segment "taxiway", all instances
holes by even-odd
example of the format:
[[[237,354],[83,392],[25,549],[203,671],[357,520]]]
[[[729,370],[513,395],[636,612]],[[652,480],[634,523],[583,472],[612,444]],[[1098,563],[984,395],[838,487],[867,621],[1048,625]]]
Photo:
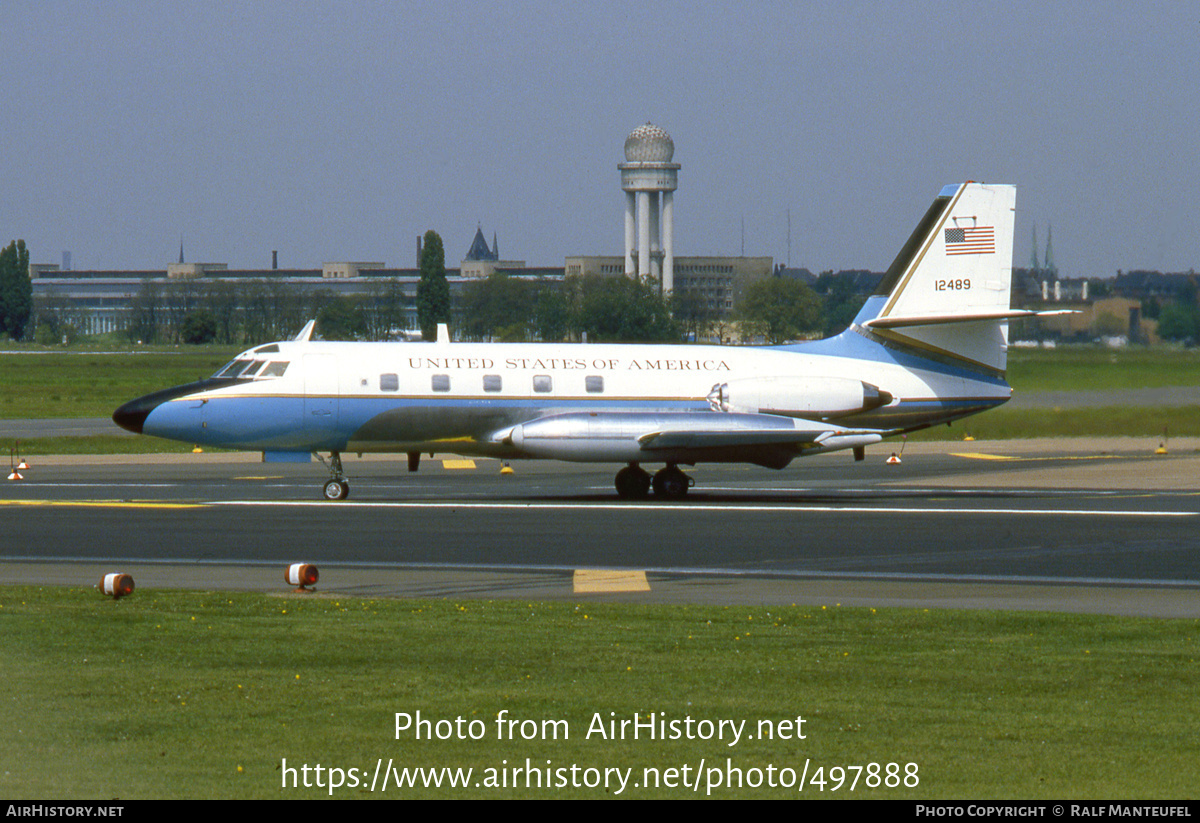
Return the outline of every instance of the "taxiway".
[[[1200,617],[1200,456],[1190,442],[1158,456],[1146,442],[1048,441],[1036,442],[912,444],[899,465],[885,465],[886,452],[875,451],[862,463],[830,456],[798,461],[780,473],[751,467],[700,466],[691,471],[698,484],[684,501],[622,502],[612,490],[611,467],[537,462],[514,464],[514,474],[503,474],[495,461],[424,461],[418,473],[407,473],[403,458],[346,459],[353,497],[339,504],[320,500],[321,465],[260,464],[256,455],[188,455],[167,457],[47,458],[3,488],[0,522],[6,546],[0,574],[2,582],[84,583],[116,569],[134,574],[139,586],[280,590],[284,564],[301,561],[319,564],[322,591],[370,595],[551,598],[596,596],[628,600],[704,602],[830,602],[935,607],[1020,608]],[[603,576],[599,588],[580,588],[580,571]]]

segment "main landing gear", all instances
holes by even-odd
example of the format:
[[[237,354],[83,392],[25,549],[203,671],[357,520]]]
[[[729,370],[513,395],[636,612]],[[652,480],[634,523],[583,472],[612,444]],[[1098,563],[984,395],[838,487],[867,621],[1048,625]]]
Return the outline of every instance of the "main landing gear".
[[[656,497],[667,499],[679,499],[685,496],[689,488],[694,485],[694,479],[683,472],[674,464],[669,464],[651,476],[635,462],[620,470],[615,477],[615,486],[619,496],[626,499],[644,499],[652,487]]]
[[[321,463],[329,468],[331,479],[324,484],[323,491],[325,499],[334,501],[347,499],[349,492],[349,485],[343,473],[341,457],[339,452],[333,451],[328,463],[316,452],[316,456]]]

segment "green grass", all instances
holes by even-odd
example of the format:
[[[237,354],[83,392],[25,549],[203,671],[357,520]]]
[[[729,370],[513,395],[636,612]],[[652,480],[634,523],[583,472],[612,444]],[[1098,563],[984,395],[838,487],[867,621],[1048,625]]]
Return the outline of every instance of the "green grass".
[[[922,798],[1179,798],[1191,796],[1200,744],[1194,729],[1199,621],[1070,615],[812,607],[722,607],[463,601],[400,601],[139,590],[116,603],[88,589],[0,588],[0,648],[4,661],[6,732],[0,739],[0,795],[29,798],[254,798],[326,796],[327,788],[283,789],[281,763],[373,771],[378,758],[403,766],[472,768],[477,781],[486,769],[518,765],[633,769],[639,782],[644,767],[733,766],[752,776],[753,770],[818,768],[916,762],[919,786],[884,788],[806,788],[802,796]],[[805,739],[720,741],[585,739],[592,720],[634,717],[746,721],[746,729],[803,716]],[[419,713],[426,720],[481,720],[482,740],[416,740],[411,732],[395,733],[395,713]],[[604,797],[604,789],[526,788],[408,789],[391,796],[473,797]],[[514,720],[565,720],[569,740],[497,740],[495,718],[504,710]],[[716,797],[796,796],[795,790],[762,788],[714,789]],[[629,789],[625,796],[696,797],[685,788]],[[340,789],[338,797],[372,797],[362,787]]]
[[[185,347],[177,350],[117,354],[89,353],[0,354],[0,418],[105,417],[124,402],[160,389],[193,381],[211,375],[237,352],[228,348],[206,347]]]
[[[97,435],[93,436],[73,436],[38,438],[23,438],[18,442],[21,457],[35,457],[43,455],[149,454],[192,453],[193,445],[150,436]],[[0,448],[6,452],[18,445],[15,439],[0,439]],[[204,452],[226,452],[230,450],[204,446]]]
[[[1176,407],[1089,407],[1010,410],[1004,407],[958,421],[949,426],[938,426],[910,434],[909,439],[916,441],[961,440],[967,433],[979,440],[1019,439],[1041,437],[1094,437],[1123,436],[1161,439],[1165,430],[1169,437],[1200,437],[1200,416],[1194,407],[1180,406]]]
[[[1086,346],[1064,346],[1053,349],[1010,349],[1008,360],[1008,380],[1015,392],[1110,390],[1200,385],[1200,349],[1186,349],[1174,347],[1132,347],[1121,349]]]

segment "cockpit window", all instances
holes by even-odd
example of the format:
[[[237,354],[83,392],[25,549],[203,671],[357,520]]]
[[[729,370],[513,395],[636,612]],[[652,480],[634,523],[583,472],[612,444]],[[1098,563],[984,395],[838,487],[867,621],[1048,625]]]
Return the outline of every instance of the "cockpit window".
[[[244,360],[235,360],[228,364],[215,374],[214,377],[219,378],[233,378],[239,375],[251,361],[243,359]]]
[[[284,374],[289,364],[288,361],[274,361],[270,362],[263,360],[237,359],[224,366],[214,374],[214,378],[231,379],[259,379],[280,377]]]

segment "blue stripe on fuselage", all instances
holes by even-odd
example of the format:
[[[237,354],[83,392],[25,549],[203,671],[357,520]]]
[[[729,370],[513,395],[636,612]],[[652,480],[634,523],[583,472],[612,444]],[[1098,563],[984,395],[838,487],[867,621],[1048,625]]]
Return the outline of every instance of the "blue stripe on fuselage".
[[[439,429],[436,434],[411,437],[391,422],[377,427],[388,436],[379,442],[427,441],[460,437],[483,437],[502,428],[550,414],[584,411],[616,412],[627,411],[708,411],[707,401],[658,399],[644,400],[621,398],[467,398],[450,396],[406,397],[336,397],[335,411],[327,417],[314,418],[303,396],[217,396],[206,398],[195,397],[163,403],[152,411],[144,423],[144,434],[226,448],[313,451],[342,450],[381,417],[393,414],[403,426],[407,415],[428,409]]]

